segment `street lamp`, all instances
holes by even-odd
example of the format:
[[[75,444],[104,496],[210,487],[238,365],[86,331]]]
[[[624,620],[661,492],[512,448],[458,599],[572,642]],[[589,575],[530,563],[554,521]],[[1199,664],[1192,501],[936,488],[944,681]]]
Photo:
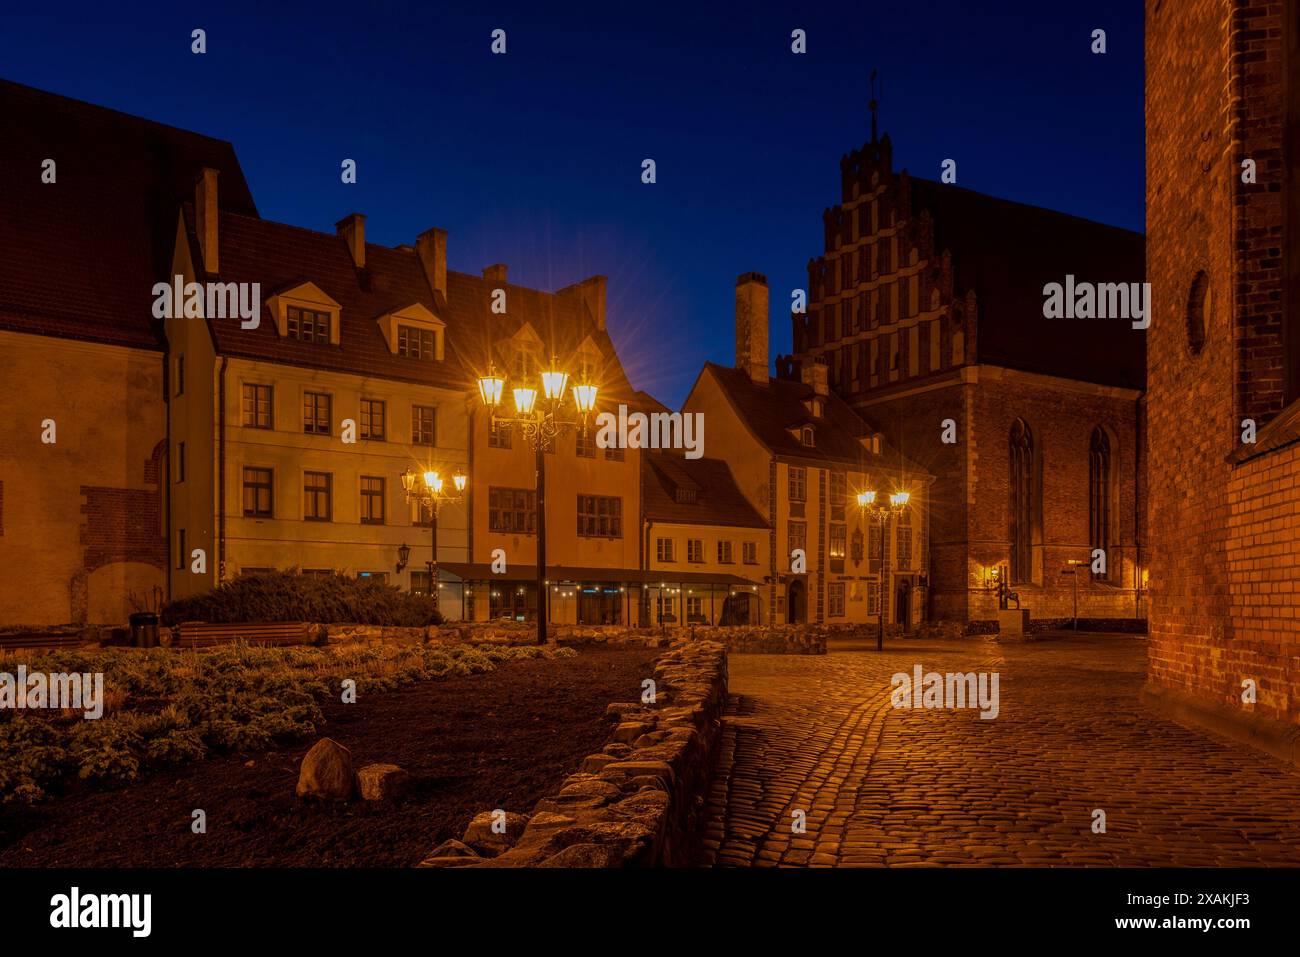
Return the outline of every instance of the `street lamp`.
[[[870,520],[879,521],[881,528],[879,597],[878,606],[880,622],[877,647],[877,651],[883,651],[885,628],[884,598],[885,590],[885,563],[888,523],[889,518],[902,512],[907,505],[911,494],[903,490],[890,494],[888,504],[883,502],[877,503],[878,493],[872,489],[858,493],[857,502],[860,511]]]
[[[491,369],[477,380],[481,403],[488,408],[492,425],[517,427],[529,442],[535,455],[537,511],[537,594],[538,644],[546,644],[548,627],[548,594],[546,574],[545,450],[558,436],[574,428],[585,428],[596,405],[598,390],[596,385],[585,381],[568,388],[570,375],[558,367],[556,357],[536,382],[521,378],[511,383],[514,411],[512,415],[501,410],[505,381]],[[563,406],[566,391],[571,392],[575,411],[567,414]]]
[[[429,509],[431,530],[431,559],[429,563],[429,589],[436,611],[439,607],[437,553],[438,509],[443,502],[462,499],[467,483],[467,476],[458,469],[453,476],[453,490],[446,490],[444,478],[435,470],[429,470],[419,474],[408,468],[402,474],[402,483],[407,503],[417,502],[421,508],[427,505]],[[410,550],[404,545],[399,551],[403,567]]]

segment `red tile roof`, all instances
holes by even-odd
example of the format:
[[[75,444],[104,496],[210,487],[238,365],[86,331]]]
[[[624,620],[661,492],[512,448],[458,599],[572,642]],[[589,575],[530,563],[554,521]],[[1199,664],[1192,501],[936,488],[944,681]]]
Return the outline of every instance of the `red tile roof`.
[[[724,460],[710,458],[688,459],[678,453],[645,451],[641,456],[643,505],[646,519],[655,522],[759,528],[768,528],[768,524],[751,505],[737,486],[728,464]],[[679,501],[678,488],[690,493],[691,501]]]
[[[832,464],[868,471],[874,469],[899,470],[918,475],[927,474],[921,466],[909,460],[881,439],[881,454],[872,454],[861,440],[877,431],[833,393],[823,397],[823,411],[819,419],[803,404],[816,394],[811,386],[790,379],[770,378],[765,386],[757,385],[745,371],[706,362],[705,371],[712,374],[740,417],[773,454],[783,459],[817,467],[826,467]],[[810,424],[814,430],[814,445],[806,446],[790,431]]]
[[[1145,387],[1145,331],[1133,330],[1129,321],[1112,319],[1048,319],[1043,316],[1043,285],[1053,282],[1063,283],[1068,272],[1079,282],[1140,283],[1145,279],[1145,237],[1132,231],[916,177],[910,177],[911,204],[916,215],[927,209],[933,217],[935,251],[952,250],[954,292],[960,297],[973,288],[979,301],[978,358],[980,362],[1138,390]]]
[[[527,321],[564,361],[589,335],[607,357],[601,404],[632,392],[607,333],[599,328],[581,299],[571,294],[551,293],[448,270],[446,297],[432,290],[417,252],[410,246],[389,247],[366,243],[365,269],[356,269],[345,241],[337,235],[223,212],[219,225],[219,282],[260,282],[263,307],[262,321],[257,329],[243,329],[238,318],[210,321],[218,353],[459,389],[472,389],[475,377],[486,369],[490,347],[513,335]],[[339,345],[304,343],[279,336],[267,302],[271,294],[310,281],[340,305]],[[447,324],[443,362],[433,362],[392,355],[377,320],[381,315],[419,302]],[[498,316],[490,311],[492,289],[505,287],[507,313]],[[197,250],[191,205],[184,207],[192,250]],[[497,372],[503,372],[501,356],[497,356]]]
[[[193,197],[194,182],[204,166],[220,169],[221,207],[255,218],[258,213],[230,143],[6,81],[0,81],[0,116],[3,120],[0,178],[5,195],[0,203],[0,328],[160,349],[162,331],[152,316],[152,286],[169,274],[180,202]],[[42,183],[42,162],[47,158],[56,161],[56,183]]]

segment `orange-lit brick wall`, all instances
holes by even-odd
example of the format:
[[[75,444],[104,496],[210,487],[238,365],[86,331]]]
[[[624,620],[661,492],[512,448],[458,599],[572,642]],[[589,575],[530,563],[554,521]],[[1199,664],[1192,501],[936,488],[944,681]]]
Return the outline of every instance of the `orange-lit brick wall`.
[[[1147,7],[1147,80],[1148,278],[1152,285],[1153,319],[1148,335],[1148,397],[1150,484],[1148,520],[1151,544],[1150,681],[1225,708],[1241,709],[1242,681],[1253,678],[1259,688],[1255,714],[1295,722],[1300,716],[1300,633],[1295,610],[1300,546],[1300,450],[1286,445],[1239,464],[1241,421],[1249,416],[1261,428],[1282,408],[1281,257],[1282,4],[1252,5],[1224,0],[1150,0]],[[1196,275],[1203,270],[1208,281],[1204,345],[1198,352],[1189,331],[1189,297]],[[1242,183],[1242,159],[1256,160],[1258,183]]]

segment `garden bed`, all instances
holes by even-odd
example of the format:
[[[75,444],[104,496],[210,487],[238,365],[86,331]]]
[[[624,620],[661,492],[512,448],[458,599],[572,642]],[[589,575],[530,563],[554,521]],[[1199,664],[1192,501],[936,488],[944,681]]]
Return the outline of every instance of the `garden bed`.
[[[419,862],[438,842],[461,835],[475,813],[495,808],[527,813],[605,739],[609,728],[603,713],[608,700],[637,695],[657,652],[644,648],[590,649],[569,658],[499,658],[493,671],[402,683],[397,671],[358,681],[358,703],[347,705],[334,696],[316,700],[320,719],[312,736],[269,750],[238,748],[172,767],[142,768],[135,782],[60,780],[45,799],[28,807],[12,802],[0,809],[0,866],[408,866]],[[295,798],[294,789],[302,756],[322,733],[349,747],[357,763],[395,763],[411,774],[410,792],[399,802],[321,806]],[[191,833],[192,811],[206,811],[207,834]],[[273,649],[263,654],[305,654],[307,650]],[[339,673],[326,670],[327,684]]]

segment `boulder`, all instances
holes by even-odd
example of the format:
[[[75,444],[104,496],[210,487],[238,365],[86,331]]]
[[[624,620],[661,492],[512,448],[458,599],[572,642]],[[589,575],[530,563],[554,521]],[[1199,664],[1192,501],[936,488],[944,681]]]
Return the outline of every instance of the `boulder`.
[[[528,823],[528,819],[525,815],[508,812],[498,815],[493,811],[484,811],[476,815],[469,824],[462,838],[463,843],[481,853],[494,856],[507,850],[518,841]],[[499,819],[504,825],[504,829],[497,825],[501,833],[494,832],[493,825]]]
[[[366,765],[356,772],[357,791],[362,799],[368,801],[383,801],[395,799],[403,794],[409,784],[409,775],[397,765],[380,763]]]
[[[436,848],[417,866],[425,868],[455,867],[478,863],[481,859],[475,851],[461,842],[453,839],[444,842]]]
[[[354,796],[355,778],[350,750],[328,737],[320,739],[304,756],[296,789],[297,797],[345,801]]]

